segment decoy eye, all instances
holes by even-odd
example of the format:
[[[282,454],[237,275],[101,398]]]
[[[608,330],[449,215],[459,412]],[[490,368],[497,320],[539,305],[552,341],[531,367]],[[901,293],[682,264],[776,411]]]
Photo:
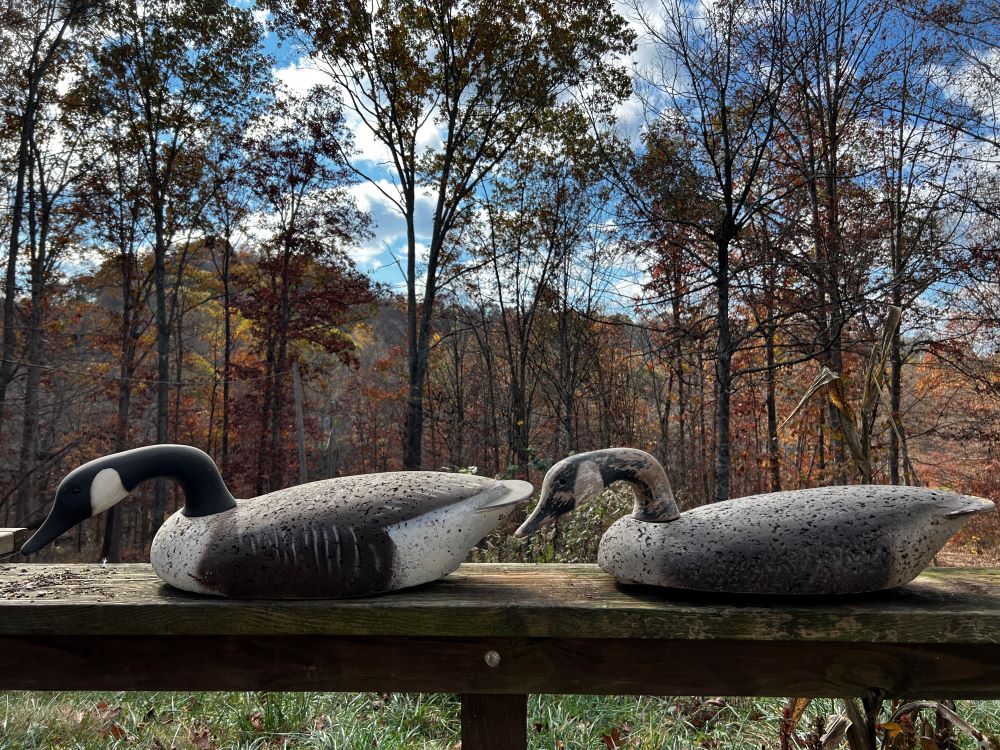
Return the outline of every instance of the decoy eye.
[[[82,489],[78,486],[72,488],[71,493],[72,491],[72,494],[76,495],[80,494],[81,490]]]

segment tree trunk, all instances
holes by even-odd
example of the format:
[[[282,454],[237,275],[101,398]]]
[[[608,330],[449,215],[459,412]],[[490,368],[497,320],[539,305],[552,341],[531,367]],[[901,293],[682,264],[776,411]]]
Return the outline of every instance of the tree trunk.
[[[766,348],[766,397],[769,475],[771,492],[781,491],[779,447],[779,439],[777,426],[776,397],[775,337],[777,326],[771,319],[767,324],[765,344]],[[769,319],[773,314],[773,310],[768,310]]]
[[[295,407],[295,417],[298,453],[298,472],[299,484],[308,482],[307,472],[304,427],[303,402],[303,391],[299,363],[296,359],[292,364]]]
[[[22,417],[22,428],[17,475],[19,483],[15,503],[14,518],[27,517],[34,494],[34,464],[38,418],[38,394],[40,383],[40,361],[42,312],[44,301],[45,254],[48,214],[43,205],[40,216],[33,176],[35,172],[34,163],[29,166],[27,177],[28,184],[27,189],[30,262],[30,314],[27,321],[26,373]]]
[[[158,168],[154,154],[151,171],[154,227],[154,262],[155,312],[157,355],[156,444],[168,442],[169,416],[170,327],[167,304],[166,283],[166,240],[165,236],[164,197],[161,192],[156,172]],[[151,539],[163,523],[166,512],[166,483],[161,477],[155,481],[154,500],[149,531]]]
[[[24,204],[25,180],[30,158],[29,146],[34,126],[33,89],[29,88],[28,95],[29,101],[22,118],[21,133],[17,159],[17,170],[14,195],[11,210],[11,227],[4,287],[3,326],[3,338],[2,359],[0,359],[0,433],[5,423],[6,392],[13,378],[16,347],[16,313],[15,302],[17,291],[17,263]]]
[[[716,360],[716,440],[715,485],[714,502],[720,502],[730,499],[731,466],[730,461],[730,405],[732,382],[731,364],[732,352],[732,342],[729,317],[729,260],[728,256],[729,240],[723,237],[717,240],[717,260],[718,274],[716,279],[717,301],[716,325],[717,331]]]

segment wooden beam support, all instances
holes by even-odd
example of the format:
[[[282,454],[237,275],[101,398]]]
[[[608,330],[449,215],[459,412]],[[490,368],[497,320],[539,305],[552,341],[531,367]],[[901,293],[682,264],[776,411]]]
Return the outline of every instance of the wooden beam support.
[[[738,641],[667,641],[644,639],[487,639],[279,636],[38,636],[0,636],[4,665],[0,673],[0,690],[160,690],[389,691],[512,694],[537,693],[683,695],[713,694],[761,696],[849,697],[880,689],[892,697],[932,697],[977,698],[1000,697],[1000,645],[817,643],[769,643]],[[489,650],[502,655],[499,665],[491,668],[483,661]]]
[[[461,694],[461,742],[462,750],[524,750],[527,745],[527,694]]]

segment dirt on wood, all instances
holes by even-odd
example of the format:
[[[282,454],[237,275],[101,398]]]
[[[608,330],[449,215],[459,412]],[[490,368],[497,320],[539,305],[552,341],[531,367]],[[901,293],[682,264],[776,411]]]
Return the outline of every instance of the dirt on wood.
[[[87,566],[85,570],[75,570],[71,567],[55,570],[47,566],[39,572],[33,565],[11,564],[0,566],[0,600],[24,599],[41,600],[58,594],[60,599],[69,596],[81,596],[90,599],[100,599],[109,600],[115,598],[114,587],[110,580],[112,569],[103,567]],[[106,586],[101,580],[109,578]]]

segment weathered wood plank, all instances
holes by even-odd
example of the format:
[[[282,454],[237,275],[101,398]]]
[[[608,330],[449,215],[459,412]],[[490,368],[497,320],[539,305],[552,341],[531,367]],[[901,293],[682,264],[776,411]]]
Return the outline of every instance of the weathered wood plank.
[[[462,694],[461,699],[461,750],[521,750],[527,746],[527,694]]]
[[[25,541],[29,538],[30,534],[28,529],[20,528],[0,528],[0,555],[8,554],[21,547]]]
[[[976,698],[1000,697],[1000,646],[991,643],[970,646],[720,641],[661,641],[645,639],[483,639],[231,636],[123,636],[12,636],[0,638],[0,653],[4,653],[4,669],[0,671],[0,690],[240,690],[403,691],[480,693],[552,693],[690,695],[720,694],[731,695],[838,697],[857,696],[870,689],[883,689],[888,696]],[[483,656],[492,649],[502,656],[497,667],[489,667]]]
[[[434,584],[369,599],[337,601],[235,601],[191,595],[165,586],[145,564],[108,566],[0,564],[0,634],[109,635],[334,635],[559,638],[624,638],[822,642],[1000,644],[1000,569],[935,569],[897,590],[870,595],[824,598],[710,596],[619,585],[593,565],[464,565],[454,574]]]

